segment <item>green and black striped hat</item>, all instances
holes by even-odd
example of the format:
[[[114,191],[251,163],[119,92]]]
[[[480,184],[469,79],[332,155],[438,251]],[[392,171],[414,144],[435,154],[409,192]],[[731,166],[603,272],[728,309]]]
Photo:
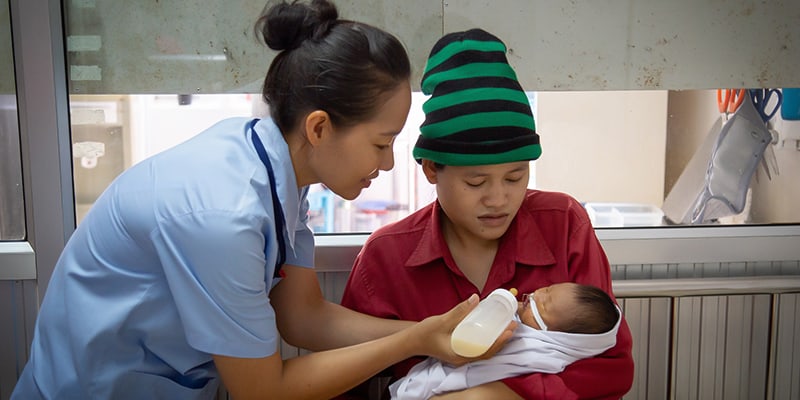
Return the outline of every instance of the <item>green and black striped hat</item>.
[[[458,166],[496,164],[537,159],[542,153],[529,101],[506,57],[506,46],[499,38],[481,29],[473,29],[467,31],[451,33],[444,36],[435,44],[428,59],[421,83],[423,93],[432,96],[422,105],[426,118],[420,128],[421,134],[413,150],[413,157],[419,162],[425,158],[441,164]]]

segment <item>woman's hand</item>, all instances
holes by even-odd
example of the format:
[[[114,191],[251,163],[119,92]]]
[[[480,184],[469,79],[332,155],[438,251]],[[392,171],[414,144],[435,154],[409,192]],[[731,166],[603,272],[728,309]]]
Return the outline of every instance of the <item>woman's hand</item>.
[[[476,360],[489,358],[499,351],[511,337],[517,323],[512,321],[501,334],[488,351],[479,357],[467,358],[460,356],[452,350],[450,342],[452,332],[458,324],[479,302],[478,296],[473,294],[470,298],[460,303],[446,313],[427,318],[408,329],[412,340],[417,340],[422,354],[431,356],[451,365],[458,366]]]

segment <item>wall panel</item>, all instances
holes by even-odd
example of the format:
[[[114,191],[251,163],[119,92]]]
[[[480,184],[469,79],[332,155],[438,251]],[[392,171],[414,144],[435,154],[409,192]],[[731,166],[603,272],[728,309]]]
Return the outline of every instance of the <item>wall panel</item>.
[[[417,85],[428,51],[442,33],[482,26],[505,40],[510,50],[510,61],[516,67],[524,87],[530,90],[698,89],[724,87],[800,87],[800,77],[793,71],[800,62],[800,31],[795,29],[800,11],[793,0],[762,2],[739,0],[724,2],[684,0],[663,1],[653,0],[558,2],[539,0],[457,0],[439,1],[417,0],[337,0],[341,16],[365,21],[395,32],[407,46],[416,69],[413,82]],[[139,2],[115,1],[67,1],[67,45],[73,53],[69,67],[72,93],[88,94],[257,92],[264,72],[274,55],[258,44],[251,25],[265,2],[253,0],[239,1]]]
[[[774,374],[774,380],[771,384],[772,399],[800,399],[800,294],[783,294],[777,297],[777,310],[774,322],[776,336],[773,346],[774,361],[772,367]]]
[[[666,298],[623,298],[618,300],[628,323],[634,339],[632,353],[635,361],[634,382],[632,387],[625,399],[653,399],[664,398],[665,394],[669,392],[670,355],[671,351],[670,341],[671,331],[672,299]]]
[[[477,26],[485,27],[507,41],[512,51],[511,61],[521,72],[523,84],[528,90],[590,90],[712,88],[725,87],[759,87],[775,80],[784,82],[783,87],[800,86],[796,66],[800,60],[800,30],[796,29],[800,8],[794,0],[759,2],[747,0],[719,1],[678,0],[578,1],[517,1],[447,0],[445,4],[444,20],[446,32]],[[766,31],[750,27],[769,27]]]
[[[24,366],[28,356],[28,339],[32,336],[36,311],[29,306],[36,303],[36,293],[33,281],[5,280],[0,280],[0,328],[0,399],[8,399]]]

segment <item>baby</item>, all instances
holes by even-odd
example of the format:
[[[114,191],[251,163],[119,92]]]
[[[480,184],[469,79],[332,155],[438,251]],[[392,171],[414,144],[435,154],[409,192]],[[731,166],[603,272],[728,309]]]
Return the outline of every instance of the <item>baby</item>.
[[[621,312],[608,294],[596,287],[568,282],[543,287],[524,296],[518,311],[520,324],[505,347],[490,359],[480,360],[457,367],[449,366],[434,358],[429,358],[414,366],[407,375],[388,387],[393,399],[427,399],[433,395],[456,391],[518,375],[533,373],[558,373],[575,361],[597,355],[615,345]]]
[[[523,296],[523,301],[518,312],[521,322],[526,325],[544,331],[555,331],[579,334],[601,334],[609,331],[618,323],[619,317],[617,308],[609,295],[597,287],[569,282],[563,282],[541,288],[532,293]]]

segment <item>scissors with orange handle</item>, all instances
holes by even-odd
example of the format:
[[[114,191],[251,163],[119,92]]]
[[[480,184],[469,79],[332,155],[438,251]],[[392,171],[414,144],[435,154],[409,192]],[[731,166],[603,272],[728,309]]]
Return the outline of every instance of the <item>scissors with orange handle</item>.
[[[734,113],[742,103],[747,93],[746,89],[718,89],[716,94],[717,96],[717,102],[719,111],[723,116],[724,120],[727,121],[728,115]]]

